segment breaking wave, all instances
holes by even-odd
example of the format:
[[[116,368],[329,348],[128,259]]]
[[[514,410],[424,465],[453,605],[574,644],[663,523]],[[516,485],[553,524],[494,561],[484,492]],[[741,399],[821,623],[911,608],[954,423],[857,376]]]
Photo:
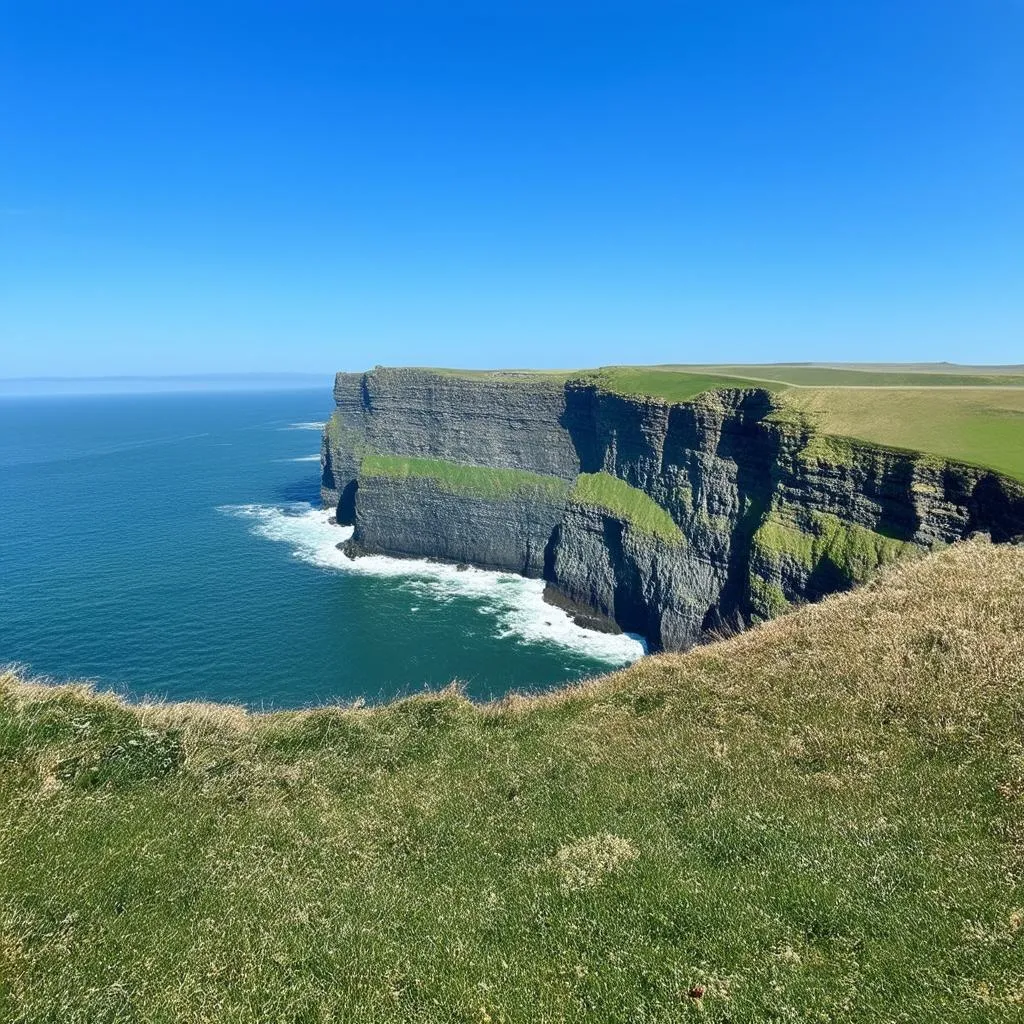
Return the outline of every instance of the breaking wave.
[[[252,522],[252,533],[272,541],[288,544],[297,559],[327,570],[392,578],[411,595],[445,602],[461,596],[481,602],[479,611],[491,617],[497,637],[510,637],[522,642],[556,644],[613,665],[625,665],[639,658],[646,650],[643,640],[632,634],[605,634],[579,627],[565,612],[543,601],[544,582],[510,574],[410,559],[398,559],[385,556],[364,556],[353,560],[338,549],[338,544],[352,536],[352,527],[340,527],[330,522],[331,511],[316,509],[304,502],[287,505],[250,504],[221,506],[217,511]]]

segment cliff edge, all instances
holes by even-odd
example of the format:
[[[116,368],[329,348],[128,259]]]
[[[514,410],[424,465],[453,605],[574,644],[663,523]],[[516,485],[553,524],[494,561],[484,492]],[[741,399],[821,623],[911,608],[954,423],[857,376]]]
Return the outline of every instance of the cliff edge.
[[[679,402],[608,391],[598,375],[483,373],[378,367],[367,373],[338,373],[334,390],[336,408],[325,428],[322,443],[322,497],[354,531],[349,552],[440,558],[544,578],[555,600],[646,637],[652,649],[683,650],[706,638],[775,616],[793,603],[814,600],[866,580],[879,565],[983,532],[999,543],[1024,533],[1024,486],[994,471],[933,456],[823,434],[766,388],[718,388]]]

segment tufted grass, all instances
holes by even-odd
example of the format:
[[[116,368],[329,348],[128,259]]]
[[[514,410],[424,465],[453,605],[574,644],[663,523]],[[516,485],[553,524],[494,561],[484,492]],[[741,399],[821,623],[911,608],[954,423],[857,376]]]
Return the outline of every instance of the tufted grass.
[[[1024,548],[971,543],[889,568],[863,589],[808,606],[738,637],[684,654],[649,657],[621,672],[552,694],[475,708],[454,689],[379,707],[255,715],[210,705],[127,706],[82,687],[50,688],[0,676],[0,1020],[14,1024],[262,1022],[834,1021],[1017,1022],[1024,1006],[1024,602]]]

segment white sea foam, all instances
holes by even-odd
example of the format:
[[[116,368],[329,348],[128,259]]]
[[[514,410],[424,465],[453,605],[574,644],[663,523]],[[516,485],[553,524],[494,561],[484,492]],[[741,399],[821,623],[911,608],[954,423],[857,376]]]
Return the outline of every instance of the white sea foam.
[[[303,430],[322,431],[326,424],[325,422],[297,422],[278,429],[285,430]]]
[[[307,462],[315,462],[319,463],[321,457],[319,453],[316,454],[300,456],[286,461],[306,463]]]
[[[628,664],[646,652],[642,639],[631,634],[613,635],[587,630],[577,625],[565,612],[543,601],[544,581],[472,568],[459,570],[455,566],[419,560],[398,559],[382,556],[366,556],[351,560],[336,546],[352,536],[352,527],[340,527],[329,522],[330,511],[311,508],[306,502],[280,506],[255,504],[223,506],[218,511],[252,521],[252,532],[267,539],[288,544],[298,559],[325,569],[390,578],[408,592],[444,602],[460,596],[482,600],[479,611],[493,620],[495,635],[533,643],[547,642],[562,646],[614,665]]]

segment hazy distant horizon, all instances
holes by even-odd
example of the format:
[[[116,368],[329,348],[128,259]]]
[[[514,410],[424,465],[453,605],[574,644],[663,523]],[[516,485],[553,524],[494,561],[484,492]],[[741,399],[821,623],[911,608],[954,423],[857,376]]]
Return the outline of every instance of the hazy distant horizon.
[[[230,391],[303,390],[324,387],[331,388],[334,372],[316,373],[288,372],[249,372],[245,373],[127,374],[86,376],[50,376],[0,377],[0,397],[112,394],[137,394],[198,391],[203,392]]]
[[[300,390],[332,387],[335,373],[350,368],[339,366],[337,370],[320,373],[285,371],[194,373],[167,374],[41,375],[18,377],[0,377],[0,398],[37,396],[168,393],[173,392],[191,392]],[[945,361],[916,362],[788,361],[773,361],[760,363],[708,364],[716,367],[732,365],[774,367],[797,366],[857,369],[868,371],[883,369],[926,372],[931,371],[955,371],[959,373],[995,373],[1024,371],[1024,364],[996,363],[964,363]],[[467,366],[463,369],[504,371],[513,368],[489,366]],[[622,364],[626,365],[681,366],[698,367],[703,364]],[[517,372],[530,372],[520,367]],[[361,369],[369,369],[369,363]]]

